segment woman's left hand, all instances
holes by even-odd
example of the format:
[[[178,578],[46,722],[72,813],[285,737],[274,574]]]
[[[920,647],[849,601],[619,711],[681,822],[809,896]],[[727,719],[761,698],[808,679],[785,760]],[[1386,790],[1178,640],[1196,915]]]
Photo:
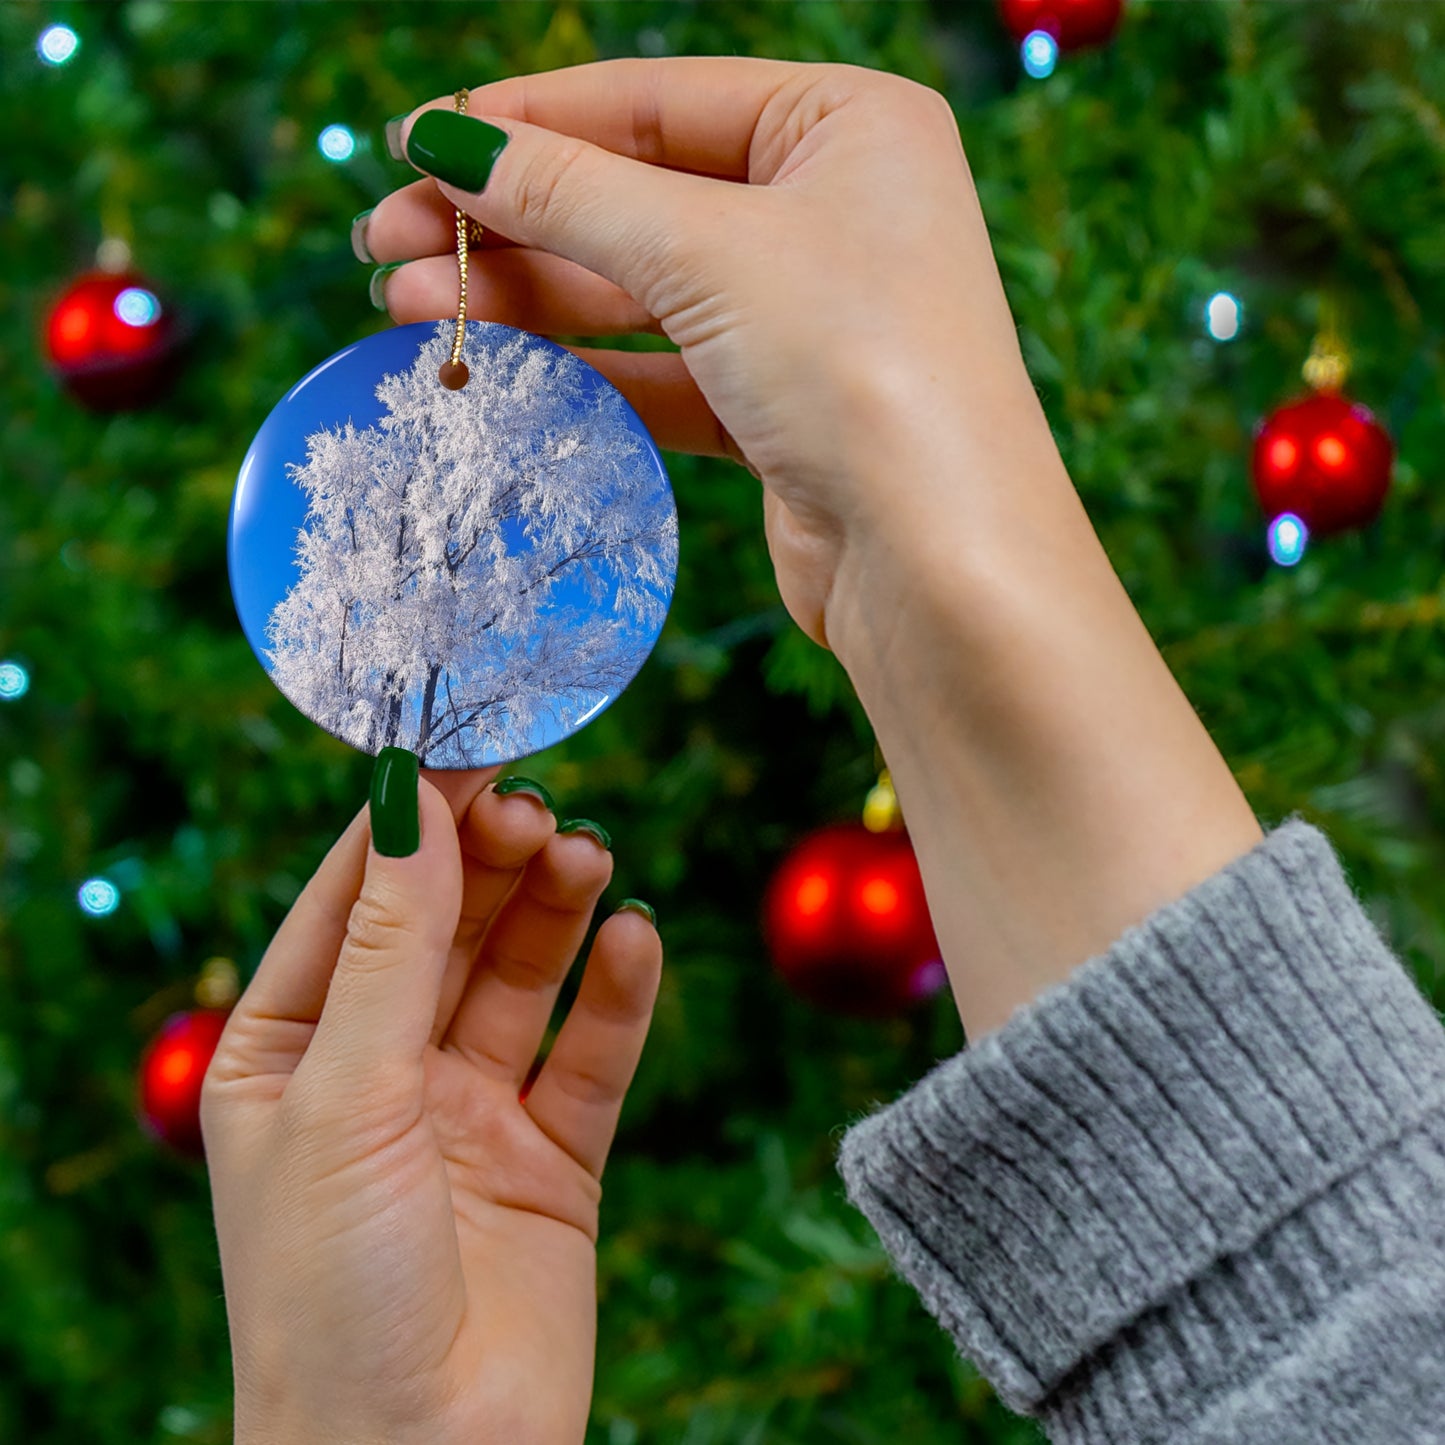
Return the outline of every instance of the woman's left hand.
[[[483,787],[487,774],[448,775],[439,789],[419,781],[420,847],[406,858],[377,854],[364,808],[331,850],[285,920],[228,1022],[205,1081],[201,1110],[236,1372],[236,1445],[405,1445],[578,1444],[590,1408],[596,1327],[595,1252],[603,1167],[644,1041],[661,973],[661,943],[647,916],[627,909],[600,927],[574,1003],[530,1092],[524,1089],[561,986],[612,873],[612,854],[590,831],[561,832],[540,798]]]

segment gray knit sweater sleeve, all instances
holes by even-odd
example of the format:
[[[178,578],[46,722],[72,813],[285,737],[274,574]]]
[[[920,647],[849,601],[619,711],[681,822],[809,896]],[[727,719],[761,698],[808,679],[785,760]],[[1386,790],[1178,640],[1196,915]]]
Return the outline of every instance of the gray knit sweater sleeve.
[[[878,1231],[898,1270],[1012,1408],[1040,1416],[1054,1442],[1408,1445],[1445,1441],[1445,1029],[1360,906],[1326,835],[1293,816],[1242,857],[1124,934],[1103,954],[845,1135],[839,1163],[850,1197]]]

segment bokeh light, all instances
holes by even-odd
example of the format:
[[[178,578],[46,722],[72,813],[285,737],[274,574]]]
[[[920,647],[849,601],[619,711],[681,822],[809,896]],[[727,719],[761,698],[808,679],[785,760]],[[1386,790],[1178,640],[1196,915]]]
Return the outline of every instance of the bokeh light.
[[[128,287],[117,296],[113,307],[115,315],[125,324],[136,327],[150,326],[160,318],[161,306],[157,297],[151,291],[138,287]]]
[[[87,880],[78,891],[78,901],[82,910],[90,916],[103,917],[113,913],[119,904],[121,895],[116,885],[109,880],[102,877],[96,877]]]
[[[1205,308],[1205,323],[1207,332],[1214,340],[1222,342],[1231,340],[1237,336],[1242,325],[1243,309],[1238,299],[1229,293],[1221,291],[1211,297]]]
[[[1271,470],[1282,476],[1292,472],[1299,458],[1298,447],[1292,438],[1280,435],[1270,442],[1266,454],[1267,463]]]
[[[332,162],[339,163],[350,159],[356,151],[356,142],[353,132],[344,125],[334,124],[326,126],[318,138],[318,147],[325,158]]]
[[[1308,540],[1308,530],[1303,520],[1293,513],[1285,512],[1273,519],[1268,530],[1268,547],[1270,555],[1274,562],[1282,566],[1295,566],[1303,557]]]
[[[1048,31],[1035,30],[1026,37],[1021,46],[1021,57],[1024,70],[1031,78],[1042,79],[1051,75],[1056,67],[1059,53],[1058,43]]]
[[[21,664],[8,660],[0,663],[0,701],[14,701],[24,696],[29,688],[30,680],[28,672]]]
[[[798,914],[804,917],[813,917],[821,913],[828,902],[832,891],[830,881],[825,875],[818,873],[807,874],[799,883],[795,895],[795,904]]]
[[[73,58],[79,47],[79,38],[74,30],[64,24],[56,24],[48,27],[42,32],[37,42],[37,54],[46,64],[59,67]]]
[[[873,877],[863,882],[858,892],[858,901],[865,912],[879,918],[887,917],[897,912],[901,901],[899,890],[889,879],[881,877]]]

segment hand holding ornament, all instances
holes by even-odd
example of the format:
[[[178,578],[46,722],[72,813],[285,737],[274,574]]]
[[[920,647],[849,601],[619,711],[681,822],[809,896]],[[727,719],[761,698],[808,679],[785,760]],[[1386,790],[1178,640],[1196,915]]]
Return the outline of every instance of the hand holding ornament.
[[[480,221],[489,237],[471,264],[472,313],[545,333],[593,337],[652,331],[678,343],[675,354],[573,347],[622,391],[662,448],[735,457],[761,479],[766,533],[783,601],[805,632],[837,653],[869,714],[909,825],[943,957],[970,1037],[985,1032],[1146,916],[1256,844],[1262,832],[1228,767],[1163,660],[1101,547],[1062,461],[1026,368],[954,117],[944,97],[907,79],[859,68],[729,57],[610,61],[500,81],[472,90],[467,117],[443,97],[388,125],[388,144],[429,176],[384,198],[353,233],[359,252],[395,266],[382,275],[381,299],[398,322],[446,317],[457,303],[453,207]]]
[[[612,857],[596,824],[557,825],[544,789],[486,786],[487,773],[443,773],[418,781],[414,756],[383,754],[371,810],[354,818],[296,902],[226,1025],[202,1090],[202,1117],[235,1365],[237,1445],[472,1445],[479,1441],[574,1445],[583,1437],[591,1393],[596,1324],[595,1253],[602,1174],[624,1094],[639,1059],[660,975],[661,947],[646,905],[626,904],[599,929],[575,1001],[540,1072],[533,1069],[555,1001],[612,871]]]

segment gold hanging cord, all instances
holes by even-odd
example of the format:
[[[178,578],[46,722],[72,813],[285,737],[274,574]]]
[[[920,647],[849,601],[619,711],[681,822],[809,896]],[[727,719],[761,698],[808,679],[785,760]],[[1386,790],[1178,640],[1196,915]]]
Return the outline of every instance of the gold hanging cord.
[[[1338,299],[1332,293],[1325,293],[1320,298],[1318,328],[1310,354],[1302,369],[1303,380],[1315,391],[1340,392],[1348,377],[1350,366],[1349,352],[1343,336],[1341,309]]]
[[[465,386],[469,378],[469,368],[461,361],[467,316],[468,267],[469,244],[480,244],[483,234],[482,226],[459,209],[455,213],[459,293],[458,312],[450,358],[439,367],[439,381],[448,389],[457,390]],[[454,109],[461,114],[466,114],[469,98],[469,90],[460,88],[454,95]]]

